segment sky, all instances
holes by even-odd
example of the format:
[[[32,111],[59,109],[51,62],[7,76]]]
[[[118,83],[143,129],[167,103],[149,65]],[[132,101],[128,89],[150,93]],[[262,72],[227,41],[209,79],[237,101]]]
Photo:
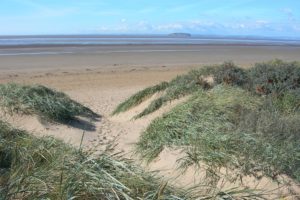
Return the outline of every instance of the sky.
[[[185,32],[193,34],[212,35],[238,35],[298,37],[300,37],[300,0],[1,0],[0,9],[0,35],[21,35],[44,34],[166,34],[176,32]]]

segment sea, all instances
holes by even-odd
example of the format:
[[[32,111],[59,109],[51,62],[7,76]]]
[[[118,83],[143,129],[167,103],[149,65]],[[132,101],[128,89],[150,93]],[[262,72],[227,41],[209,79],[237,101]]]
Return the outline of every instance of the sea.
[[[0,56],[48,54],[65,54],[78,52],[75,48],[79,49],[84,47],[86,52],[87,47],[92,46],[121,46],[125,47],[126,45],[133,46],[151,45],[155,46],[160,45],[227,45],[260,46],[258,45],[267,46],[300,46],[300,38],[275,38],[265,37],[243,36],[223,36],[201,35],[182,36],[166,35],[33,35],[29,36],[0,36]],[[56,47],[55,51],[51,51],[51,47]],[[44,48],[44,50],[37,50],[40,48]],[[155,48],[150,51],[155,51]],[[49,48],[46,51],[45,48]]]
[[[176,37],[165,35],[49,35],[45,35],[41,36],[37,35],[35,36],[0,36],[0,47],[28,46],[38,46],[79,45],[173,45],[194,45],[205,45],[216,44],[223,45],[221,44],[244,45],[300,45],[300,39],[290,38],[277,38],[257,37],[233,36],[229,37],[221,36],[201,36],[197,35],[188,37]]]

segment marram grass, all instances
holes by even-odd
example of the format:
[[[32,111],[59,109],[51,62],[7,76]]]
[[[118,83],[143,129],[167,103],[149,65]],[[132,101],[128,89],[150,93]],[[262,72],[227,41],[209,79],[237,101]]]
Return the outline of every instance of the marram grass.
[[[73,119],[77,116],[89,117],[94,118],[98,115],[88,108],[71,99],[65,94],[46,87],[39,85],[33,85],[33,86],[10,83],[8,84],[0,84],[0,106],[5,112],[12,113],[35,114],[45,119],[60,122],[67,122]]]
[[[150,160],[155,159],[165,146],[189,146],[193,139],[203,134],[214,135],[222,135],[225,131],[230,131],[234,129],[234,119],[237,111],[244,109],[255,109],[262,103],[258,97],[253,97],[248,93],[236,87],[234,88],[227,86],[218,86],[207,93],[203,89],[197,92],[185,102],[177,106],[172,110],[161,117],[154,120],[148,127],[142,135],[138,143],[138,149],[145,153],[142,155]]]
[[[152,95],[156,93],[164,90],[168,87],[168,83],[167,82],[163,82],[159,84],[151,87],[149,87],[135,94],[131,97],[123,102],[124,103],[119,104],[115,110],[114,109],[113,115],[123,112],[124,112],[135,106],[139,105],[141,103],[152,96]]]
[[[96,156],[70,146],[58,140],[51,137],[43,137],[39,138],[32,136],[25,132],[13,128],[7,124],[0,121],[0,200],[17,199],[31,200],[38,199],[59,199],[63,200],[76,199],[95,200],[99,199],[104,200],[181,200],[208,199],[262,199],[260,193],[254,190],[233,188],[224,190],[219,189],[216,187],[207,190],[208,187],[203,185],[194,187],[189,189],[182,189],[169,186],[167,181],[162,180],[154,173],[146,172],[131,162],[117,155],[112,155],[106,152]]]
[[[140,168],[134,165],[129,161],[117,156],[111,156],[105,153],[95,157],[93,157],[82,151],[77,150],[70,146],[60,141],[50,137],[37,138],[29,135],[26,132],[14,129],[1,121],[0,126],[0,158],[1,162],[0,167],[0,199],[64,199],[167,199],[184,199],[189,197],[182,194],[180,196],[180,190],[176,191],[167,186],[162,189],[158,195],[158,191],[162,182],[152,174],[146,173]]]
[[[185,75],[178,76],[174,79],[168,83],[167,82],[163,82],[157,85],[150,87],[138,92],[130,97],[125,101],[117,106],[117,107],[112,114],[116,114],[127,111],[127,110],[138,105],[154,94],[158,92],[164,91],[161,97],[152,101],[148,107],[140,113],[133,118],[137,119],[153,112],[157,110],[161,107],[168,102],[188,95],[202,88],[207,89],[211,86],[204,81],[203,80],[203,76],[209,75],[212,71],[216,70],[216,67],[212,68],[208,67],[209,68],[205,68],[197,70],[193,70],[189,73]]]
[[[169,83],[162,96],[150,103],[146,109],[135,117],[138,118],[151,113],[163,106],[165,102],[188,95],[193,95],[185,102],[180,104],[164,115],[154,120],[142,134],[137,145],[137,153],[144,159],[150,162],[165,148],[181,148],[184,156],[178,160],[180,165],[184,170],[191,165],[200,166],[204,164],[209,174],[217,173],[221,168],[225,168],[238,171],[237,175],[250,175],[260,178],[264,175],[274,179],[281,175],[286,175],[296,181],[300,181],[300,140],[299,136],[300,128],[300,64],[296,62],[284,62],[280,60],[275,60],[270,62],[260,63],[249,69],[242,69],[232,63],[225,63],[219,66],[206,67],[194,70],[185,75],[179,76]],[[212,76],[215,82],[208,87],[204,87],[203,77]]]
[[[234,86],[235,85],[259,95],[270,95],[278,97],[284,96],[286,92],[291,93],[299,99],[300,89],[300,63],[296,62],[284,62],[280,60],[272,60],[272,61],[261,63],[257,63],[254,67],[247,70],[239,67],[231,62],[226,62],[220,65],[208,66],[193,70],[186,74],[178,76],[169,82],[167,83],[159,84],[145,89],[135,94],[119,105],[112,114],[124,112],[133,107],[136,106],[155,93],[163,90],[164,92],[162,96],[150,102],[149,106],[134,117],[136,119],[152,113],[160,108],[168,102],[186,96],[203,89],[207,90],[211,89],[214,85],[223,84]],[[214,83],[209,83],[204,79],[207,77],[211,77],[214,79]]]

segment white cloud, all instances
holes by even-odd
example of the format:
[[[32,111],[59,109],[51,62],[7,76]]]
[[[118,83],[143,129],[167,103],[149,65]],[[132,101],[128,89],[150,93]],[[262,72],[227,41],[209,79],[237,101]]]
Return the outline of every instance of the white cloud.
[[[300,33],[300,23],[278,23],[272,22],[262,19],[253,20],[247,19],[233,22],[232,21],[223,23],[214,21],[197,20],[185,21],[170,23],[163,23],[157,24],[146,20],[136,21],[138,22],[121,21],[117,24],[110,25],[104,26],[100,26],[96,31],[100,33],[159,33],[184,32],[188,32],[194,34],[201,34],[232,35],[268,35],[272,36],[279,35],[291,35],[296,33]]]
[[[300,32],[300,23],[296,24],[295,23],[292,27],[294,30]]]
[[[163,24],[154,26],[154,30],[166,32],[165,31],[173,30],[171,31],[176,30],[182,30],[184,27],[184,25],[180,23],[169,23],[167,24]]]
[[[295,21],[295,17],[292,9],[290,8],[282,8],[281,11],[286,15],[287,15],[289,21]]]
[[[281,8],[282,12],[289,14],[292,13],[292,9],[290,8],[282,8],[282,10]]]
[[[135,31],[140,32],[151,32],[153,30],[153,26],[148,21],[142,20],[143,21],[139,21],[136,25],[134,25],[137,30]]]

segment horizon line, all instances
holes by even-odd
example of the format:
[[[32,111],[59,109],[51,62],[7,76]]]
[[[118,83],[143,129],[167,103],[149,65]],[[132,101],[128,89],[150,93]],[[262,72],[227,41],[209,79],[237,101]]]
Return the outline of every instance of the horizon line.
[[[250,35],[236,34],[238,35],[232,34],[223,34],[225,35],[219,34],[201,34],[197,33],[181,32],[172,32],[168,33],[67,33],[47,34],[0,34],[0,37],[23,37],[44,36],[170,36],[170,35],[175,33],[186,34],[190,34],[192,38],[193,36],[212,37],[221,37],[228,38],[232,37],[241,38],[260,38],[281,39],[300,39],[300,36],[287,36],[283,35],[279,36],[261,35]]]

